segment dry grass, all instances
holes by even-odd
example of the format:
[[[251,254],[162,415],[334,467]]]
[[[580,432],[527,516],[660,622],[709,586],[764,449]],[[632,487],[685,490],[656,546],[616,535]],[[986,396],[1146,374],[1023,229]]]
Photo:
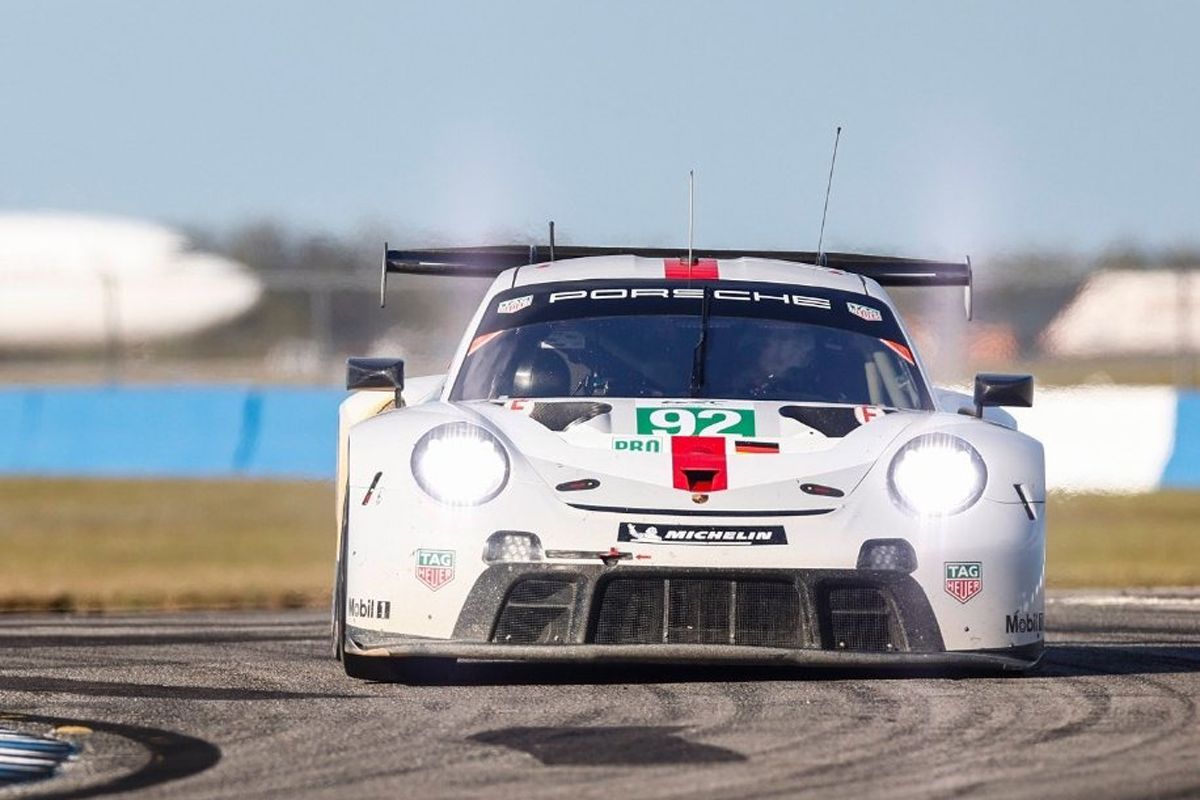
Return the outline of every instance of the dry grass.
[[[0,608],[11,610],[26,608],[90,609],[128,607],[182,608],[236,606],[268,607],[321,605],[328,601],[334,551],[333,484],[243,481],[23,480],[0,480]]]
[[[334,544],[332,484],[324,483],[12,479],[0,481],[0,609],[65,609],[323,606],[328,601]],[[1049,503],[1048,582],[1054,587],[1095,586],[1200,585],[1200,493],[1162,493],[1138,496],[1053,496]]]
[[[1181,492],[1175,491],[1132,496],[1062,495],[1052,496],[1048,502],[1047,579],[1051,587],[1115,587],[1200,585],[1200,492]]]

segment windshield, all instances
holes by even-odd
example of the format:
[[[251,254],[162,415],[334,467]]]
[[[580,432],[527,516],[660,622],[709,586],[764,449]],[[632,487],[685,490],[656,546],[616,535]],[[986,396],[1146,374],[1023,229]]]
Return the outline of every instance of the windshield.
[[[724,282],[682,288],[631,281],[630,286],[561,284],[503,293],[483,319],[459,373],[451,399],[462,400],[539,397],[704,398],[874,405],[918,410],[932,407],[910,352],[894,319],[882,302],[866,306],[864,296],[805,287],[801,296],[794,287]]]

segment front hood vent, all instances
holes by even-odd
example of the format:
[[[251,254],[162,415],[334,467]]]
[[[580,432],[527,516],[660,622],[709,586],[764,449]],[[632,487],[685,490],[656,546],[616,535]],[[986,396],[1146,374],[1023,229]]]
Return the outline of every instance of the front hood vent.
[[[839,406],[811,406],[785,405],[779,409],[779,415],[794,420],[831,438],[841,438],[854,431],[874,416],[892,412],[888,409],[864,406],[855,407]]]
[[[573,425],[583,423],[611,412],[613,407],[607,403],[592,401],[561,401],[553,402],[529,401],[532,405],[530,417],[552,431],[561,432]]]

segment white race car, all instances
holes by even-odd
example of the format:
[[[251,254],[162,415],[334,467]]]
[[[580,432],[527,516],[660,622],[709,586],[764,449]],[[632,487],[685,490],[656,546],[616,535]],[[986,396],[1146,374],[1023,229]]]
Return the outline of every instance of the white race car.
[[[352,358],[340,422],[338,548],[333,609],[333,645],[349,676],[394,680],[460,659],[975,667],[1024,670],[1037,664],[1043,649],[1044,467],[1042,444],[1020,432],[999,406],[1030,406],[1034,384],[1029,376],[978,375],[974,397],[934,389],[883,285],[970,287],[970,264],[850,255],[559,247],[556,261],[537,248],[491,247],[386,253],[383,272],[496,275],[444,376],[404,381],[402,361]]]

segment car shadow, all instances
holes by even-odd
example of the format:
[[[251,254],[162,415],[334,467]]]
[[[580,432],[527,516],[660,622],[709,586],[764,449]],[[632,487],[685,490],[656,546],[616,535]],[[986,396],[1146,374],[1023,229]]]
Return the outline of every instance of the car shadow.
[[[1175,642],[1142,642],[1120,641],[1090,642],[1057,642],[1048,646],[1041,664],[1033,675],[1039,677],[1075,677],[1093,675],[1140,675],[1200,672],[1200,644]]]
[[[475,734],[467,738],[480,743],[505,747],[528,754],[547,766],[642,766],[668,764],[702,764],[743,762],[748,760],[745,755],[726,748],[687,740],[678,735],[685,726],[551,726],[547,727],[513,727],[490,730]]]

